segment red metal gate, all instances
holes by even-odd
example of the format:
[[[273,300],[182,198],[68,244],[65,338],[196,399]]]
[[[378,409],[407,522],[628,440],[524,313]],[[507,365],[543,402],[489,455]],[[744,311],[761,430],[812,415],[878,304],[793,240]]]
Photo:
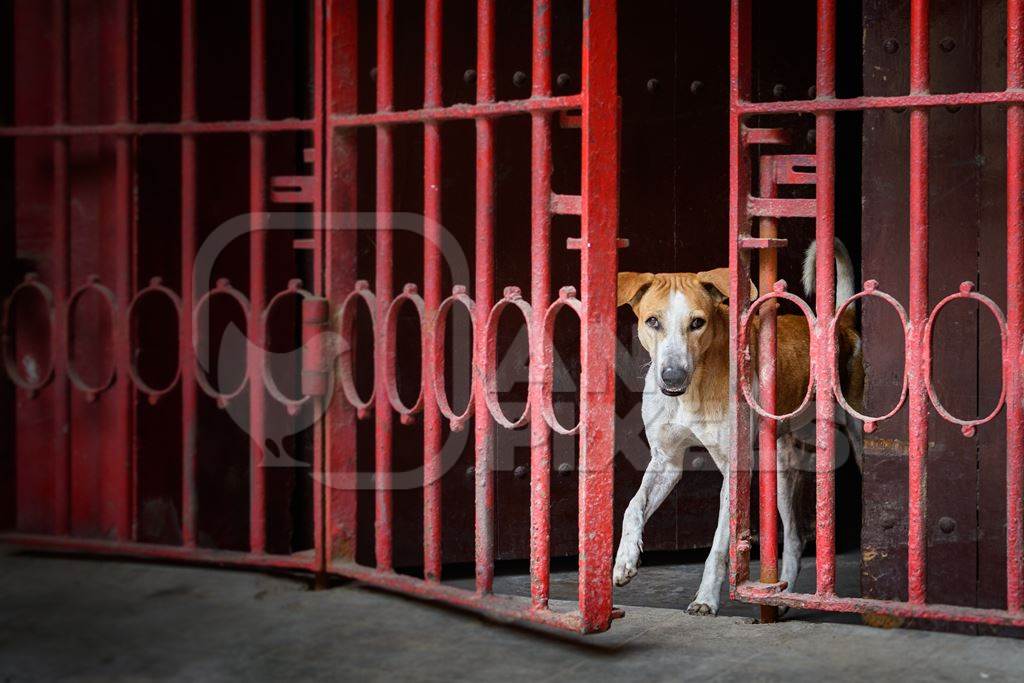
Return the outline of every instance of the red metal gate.
[[[816,90],[810,101],[754,102],[751,97],[751,0],[733,0],[731,29],[730,218],[732,405],[730,590],[735,598],[760,604],[1015,626],[1024,625],[1024,389],[1019,375],[1024,329],[1024,243],[1022,216],[1024,164],[1024,4],[1016,0],[1007,2],[1007,67],[1005,91],[932,94],[929,88],[929,0],[911,2],[910,93],[901,96],[836,98],[836,0],[817,0]],[[909,263],[910,299],[908,312],[873,279],[853,298],[877,297],[895,308],[904,326],[906,371],[900,399],[885,416],[862,416],[852,410],[843,396],[836,367],[835,304],[833,239],[835,234],[835,113],[887,109],[910,109]],[[1006,315],[969,281],[930,308],[928,298],[928,115],[931,108],[1005,104],[1007,114]],[[930,604],[926,590],[926,474],[929,405],[944,419],[958,425],[967,439],[1006,406],[1006,609],[990,609]],[[777,421],[770,389],[761,406],[744,398],[743,379],[747,324],[763,305],[783,300],[798,306],[811,329],[811,380],[805,405],[814,399],[816,415],[816,537],[817,585],[814,594],[793,593],[778,582],[774,431]],[[834,411],[836,404],[864,421],[866,432],[909,405],[909,467],[908,601],[895,601],[836,596],[835,528]],[[952,301],[967,299],[992,312],[1002,339],[1003,390],[995,408],[987,417],[959,418],[946,411],[932,386],[932,333],[937,314]],[[775,283],[773,250],[786,244],[775,236],[777,220],[796,217],[816,218],[816,300],[813,308],[788,291],[784,282]],[[770,115],[774,124],[786,115],[814,115],[816,151],[812,158],[781,155],[762,157],[760,193],[752,192],[751,158],[760,146],[787,143],[782,129],[750,127],[753,117]],[[751,454],[750,407],[761,415],[760,526],[761,577],[750,580],[750,532]],[[780,198],[773,192],[778,184],[816,184],[815,199]],[[750,250],[760,250],[761,297],[749,305]],[[773,366],[772,324],[762,326],[762,359]],[[794,173],[797,166],[813,166],[813,172]],[[749,234],[756,219],[760,235]]]
[[[18,523],[6,540],[41,547],[253,566],[271,566],[334,574],[495,614],[582,632],[605,631],[615,615],[611,602],[612,468],[614,425],[615,285],[618,207],[618,119],[616,3],[583,3],[580,93],[552,96],[552,7],[542,0],[521,8],[532,16],[532,94],[526,99],[497,99],[495,86],[495,1],[477,2],[476,103],[446,105],[442,97],[442,1],[425,1],[424,86],[422,105],[403,109],[395,105],[394,0],[376,3],[375,69],[359,63],[375,40],[361,28],[360,2],[313,0],[309,16],[311,103],[308,115],[276,116],[267,107],[269,43],[265,0],[249,0],[249,105],[247,118],[197,112],[197,56],[212,47],[197,37],[197,1],[181,0],[180,21],[180,117],[171,122],[138,120],[140,33],[140,4],[124,0],[77,9],[93,17],[107,48],[110,86],[100,85],[109,106],[88,123],[72,115],[71,65],[83,49],[66,0],[16,4],[14,22],[20,34],[47,35],[38,68],[18,64],[17,90],[26,106],[0,134],[11,142],[18,171],[15,189],[40,180],[27,166],[41,163],[50,192],[41,200],[49,235],[18,234],[17,257],[30,262],[30,272],[6,299],[3,358],[17,394]],[[512,286],[494,295],[495,120],[528,116],[532,128],[531,251],[530,303]],[[531,600],[494,596],[494,429],[527,426],[531,431],[530,508]],[[206,411],[214,404],[225,412],[241,405],[247,414],[247,534],[237,550],[210,546],[198,528],[197,475],[213,425]],[[240,234],[248,237],[242,286],[211,266],[208,281],[197,262],[205,245],[197,229],[197,196],[223,180],[204,176],[213,162],[200,149],[208,139],[245,136],[249,215]],[[459,120],[476,126],[475,281],[456,283],[450,298],[442,293],[441,128]],[[472,421],[475,441],[476,588],[469,591],[441,583],[441,447],[443,419],[456,431]],[[175,404],[180,468],[180,539],[152,543],[139,535],[139,478],[142,406]],[[147,268],[139,246],[150,227],[138,207],[140,150],[147,139],[170,139],[180,152],[178,290]],[[579,605],[565,612],[549,608],[551,431],[579,435]],[[312,508],[299,513],[311,530],[306,549],[287,532],[284,551],[268,541],[269,413],[314,417],[305,429]],[[392,445],[400,425],[423,420],[423,579],[395,573],[392,559]],[[423,128],[423,283],[395,291],[393,259],[394,163],[397,131]],[[82,139],[112,153],[112,169],[100,172],[113,237],[96,273],[79,273],[71,199],[77,172],[70,163]],[[529,335],[529,395],[525,414],[513,422],[501,410],[494,385],[496,334],[503,310],[521,310]],[[581,326],[580,422],[570,430],[559,423],[550,408],[553,318],[566,306],[579,314]],[[162,297],[176,310],[177,369],[165,384],[145,380],[136,362],[146,330],[136,319],[143,302]],[[464,414],[455,415],[444,392],[445,320],[455,306],[465,306],[472,320],[472,399]],[[375,452],[375,565],[355,562],[359,518],[355,485],[357,420],[373,419]],[[374,282],[357,281],[358,131],[375,130]],[[212,308],[233,305],[248,338],[242,375],[230,390],[209,379]],[[398,309],[411,303],[421,317],[422,381],[416,405],[404,404],[395,380]],[[580,236],[565,246],[580,250],[580,297],[568,286],[552,301],[549,264],[552,215],[579,216]],[[290,302],[301,304],[301,378],[283,390],[269,349],[273,317]],[[97,299],[87,311],[109,322],[109,372],[95,381],[78,372],[76,344],[87,332],[74,312],[84,298]],[[581,128],[582,170],[578,195],[553,193],[551,137],[554,123]],[[290,276],[285,284],[270,266],[283,247],[269,236],[278,204],[294,204],[306,218],[305,233],[284,247],[305,265],[308,286]],[[374,393],[362,399],[352,381],[357,310],[365,303],[373,323]],[[306,152],[290,173],[273,174],[268,168],[274,137],[285,133],[306,141]],[[73,467],[77,448],[87,449],[78,459],[101,467],[96,488],[81,485]],[[368,75],[375,79],[376,106],[360,107],[360,86]],[[76,499],[98,508],[95,523],[77,523]],[[37,316],[28,332],[18,325],[31,307]],[[40,48],[23,45],[15,55],[38,55]],[[333,348],[329,332],[337,326],[341,348]],[[45,96],[23,95],[45,83]]]

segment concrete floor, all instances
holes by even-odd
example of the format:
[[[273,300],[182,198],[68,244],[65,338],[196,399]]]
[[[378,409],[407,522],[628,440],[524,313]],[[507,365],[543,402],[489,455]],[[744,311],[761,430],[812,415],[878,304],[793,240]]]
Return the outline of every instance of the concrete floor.
[[[687,679],[804,680],[1023,680],[1024,641],[912,631],[883,631],[857,625],[790,620],[774,625],[760,625],[740,616],[694,617],[675,609],[631,605],[660,600],[686,605],[700,567],[645,566],[633,584],[615,595],[628,614],[607,633],[588,637],[557,635],[488,621],[477,616],[349,584],[314,593],[306,579],[236,571],[33,554],[0,549],[0,681],[47,680],[271,679],[390,680],[601,680],[646,681]],[[556,597],[572,586],[572,574],[557,574],[552,585]],[[517,591],[525,585],[523,577],[500,577],[498,588]],[[750,606],[732,606],[725,611],[752,615]]]

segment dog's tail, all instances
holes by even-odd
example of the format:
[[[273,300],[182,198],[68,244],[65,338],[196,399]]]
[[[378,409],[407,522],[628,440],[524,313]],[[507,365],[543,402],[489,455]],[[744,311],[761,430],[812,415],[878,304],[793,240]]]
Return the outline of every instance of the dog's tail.
[[[835,303],[837,310],[846,301],[854,295],[854,274],[852,262],[847,250],[839,239],[835,239],[836,277],[836,292]],[[808,296],[814,293],[816,277],[816,240],[808,248],[805,254],[802,273],[802,281],[803,287]]]

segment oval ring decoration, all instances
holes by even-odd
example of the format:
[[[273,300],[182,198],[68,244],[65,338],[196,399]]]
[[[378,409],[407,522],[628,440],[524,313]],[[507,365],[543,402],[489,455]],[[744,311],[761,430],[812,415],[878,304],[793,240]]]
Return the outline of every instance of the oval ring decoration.
[[[500,425],[508,429],[516,429],[527,424],[530,418],[530,400],[528,396],[522,415],[513,421],[506,417],[497,398],[496,378],[497,366],[497,330],[502,311],[509,306],[517,308],[523,316],[528,337],[528,345],[532,347],[531,338],[533,333],[531,329],[532,309],[529,303],[524,300],[518,287],[511,286],[504,289],[504,296],[492,307],[487,320],[485,338],[486,350],[484,357],[484,376],[485,402],[494,420]]]
[[[363,301],[369,313],[371,322],[371,336],[375,341],[377,337],[376,312],[377,308],[376,297],[369,287],[367,280],[360,280],[355,283],[355,289],[348,294],[342,303],[337,314],[341,345],[338,362],[338,375],[344,396],[356,411],[357,419],[366,419],[370,414],[370,409],[375,399],[375,381],[369,397],[364,401],[356,390],[352,366],[354,359],[353,351],[355,347],[353,335],[358,301]]]
[[[852,408],[843,393],[839,379],[838,350],[832,357],[832,374],[833,394],[838,404],[848,413],[864,423],[864,431],[868,433],[874,432],[877,424],[894,416],[902,407],[907,399],[909,391],[909,373],[905,363],[903,381],[900,397],[892,409],[882,416],[867,416]],[[907,340],[908,320],[905,309],[894,297],[878,289],[878,283],[875,279],[864,282],[864,290],[855,294],[844,302],[838,309],[830,325],[829,334],[835,345],[836,328],[838,321],[849,307],[858,299],[870,297],[878,298],[888,303],[896,312],[901,322],[904,338],[904,358],[908,356]]]
[[[261,349],[259,354],[262,358],[261,367],[262,378],[268,394],[276,401],[284,406],[288,414],[293,416],[310,400],[311,396],[305,395],[297,399],[286,396],[280,389],[275,380],[268,364],[268,359],[271,354],[265,349]],[[270,314],[274,306],[286,298],[292,296],[297,296],[304,301],[312,297],[312,293],[302,287],[302,279],[290,279],[287,288],[279,292],[268,301],[261,316],[262,336],[265,344],[269,337],[267,328]]]
[[[74,332],[72,323],[73,313],[81,297],[88,291],[94,291],[98,293],[109,308],[111,319],[111,329],[112,335],[116,335],[117,326],[116,321],[117,313],[115,295],[110,289],[100,283],[99,277],[95,274],[88,276],[86,283],[73,292],[67,301],[66,320],[66,338],[65,342],[66,362],[66,371],[71,384],[85,394],[86,402],[93,402],[98,396],[112,385],[116,377],[116,363],[111,363],[110,371],[106,377],[95,385],[91,385],[83,379],[75,366],[71,357],[71,350],[73,346]]]
[[[582,321],[582,304],[576,296],[576,289],[570,285],[559,290],[559,298],[545,311],[543,336],[540,359],[542,376],[540,391],[540,410],[549,427],[558,434],[570,436],[578,434],[580,427],[580,420],[571,428],[564,427],[555,416],[553,407],[554,343],[553,337],[555,321],[560,310],[565,307],[571,308]]]
[[[159,294],[167,297],[175,308],[178,316],[178,324],[181,325],[182,303],[180,297],[172,290],[165,286],[161,277],[152,277],[147,286],[137,292],[127,310],[126,315],[129,334],[130,358],[127,367],[128,375],[140,393],[146,395],[150,404],[155,405],[161,397],[172,391],[180,380],[181,375],[180,356],[174,377],[164,388],[153,387],[142,378],[137,366],[136,357],[136,340],[134,332],[135,327],[134,323],[136,308],[139,303],[144,297]]]
[[[471,377],[470,391],[465,410],[460,414],[455,413],[448,399],[444,385],[445,367],[445,339],[447,327],[447,318],[452,307],[458,303],[465,307],[470,319],[471,330],[476,331],[475,302],[468,296],[466,287],[458,284],[452,288],[452,294],[440,304],[434,319],[433,343],[434,365],[433,388],[439,410],[450,422],[450,427],[453,432],[462,431],[469,420],[474,407],[474,384]],[[474,335],[470,349],[475,341]]]
[[[419,317],[421,329],[421,344],[424,339],[423,331],[425,315],[425,306],[415,284],[407,283],[404,287],[402,293],[395,297],[387,308],[384,321],[384,347],[385,369],[384,384],[389,402],[393,408],[400,416],[400,422],[405,425],[413,424],[415,414],[421,412],[423,405],[423,387],[425,380],[424,372],[421,372],[419,391],[416,400],[412,406],[408,406],[403,403],[398,391],[396,374],[397,312],[406,301],[412,303]]]
[[[246,320],[246,330],[248,330],[248,322],[251,315],[251,309],[248,299],[238,290],[233,287],[227,278],[222,278],[217,280],[215,287],[204,294],[196,303],[193,313],[193,345],[196,368],[195,379],[200,388],[209,396],[217,401],[218,406],[222,409],[227,408],[228,404],[242,392],[248,384],[249,378],[249,373],[247,369],[237,387],[229,392],[222,392],[213,387],[205,375],[205,370],[200,364],[200,355],[198,351],[200,344],[200,314],[214,296],[227,296],[235,300],[242,310]]]
[[[39,281],[37,273],[27,273],[20,284],[15,287],[4,302],[2,320],[2,341],[0,345],[5,370],[12,383],[28,392],[33,397],[52,380],[54,373],[54,366],[52,358],[53,350],[54,318],[53,296],[51,290]],[[40,372],[37,379],[33,381],[20,373],[13,346],[14,336],[11,317],[15,302],[18,296],[30,289],[36,291],[43,298],[47,311],[48,336],[50,340],[50,362],[45,372]]]
[[[799,414],[809,405],[815,386],[815,367],[816,343],[814,334],[816,319],[813,312],[803,299],[787,291],[787,283],[783,280],[779,280],[775,284],[772,292],[765,293],[753,301],[741,317],[739,328],[740,367],[738,373],[739,384],[748,405],[761,417],[778,421],[784,420]],[[801,403],[796,409],[786,414],[778,415],[767,412],[754,398],[747,378],[750,373],[751,355],[747,346],[750,321],[761,306],[770,299],[784,299],[792,302],[800,309],[808,324],[811,352],[809,363],[809,376],[807,390]]]
[[[1001,342],[1001,357],[1005,360],[1007,351],[1007,323],[1003,313],[992,299],[977,292],[974,283],[966,281],[959,286],[959,291],[944,298],[934,308],[928,318],[924,331],[922,343],[926,344],[924,356],[924,379],[930,401],[937,412],[949,422],[959,425],[964,436],[969,438],[975,435],[976,427],[994,419],[1002,409],[1006,398],[1006,383],[1002,382],[1000,395],[995,407],[986,417],[974,419],[962,419],[951,414],[942,404],[934,388],[931,378],[931,344],[934,323],[940,310],[953,301],[959,299],[972,299],[981,303],[992,312],[999,326]]]

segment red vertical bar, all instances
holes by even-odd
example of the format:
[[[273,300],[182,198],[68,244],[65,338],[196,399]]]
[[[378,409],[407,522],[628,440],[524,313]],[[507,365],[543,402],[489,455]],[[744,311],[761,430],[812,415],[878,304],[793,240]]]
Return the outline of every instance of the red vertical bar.
[[[314,244],[313,257],[313,291],[317,296],[325,297],[326,287],[326,272],[324,268],[326,195],[324,167],[324,125],[326,118],[323,114],[326,103],[324,88],[325,50],[325,14],[323,0],[313,0],[313,95],[312,112],[316,124],[313,131],[313,147],[316,151],[314,166],[314,175],[318,192],[314,206],[312,219]],[[312,427],[314,477],[312,477],[314,549],[315,561],[319,583],[323,583],[323,573],[327,568],[326,509],[324,484],[327,480],[325,449],[326,441],[326,428],[321,428],[322,423]],[[313,398],[315,414],[319,416],[324,414],[324,402],[330,400],[329,396]],[[329,326],[330,314],[328,305],[325,324]]]
[[[66,353],[63,348],[66,338],[66,307],[69,294],[69,223],[68,138],[58,137],[53,139],[53,241],[54,305],[55,309],[53,339],[60,348],[53,349],[54,401],[54,531],[55,535],[67,535],[69,528],[70,475],[69,412],[69,390],[66,368]],[[53,77],[54,125],[66,124],[68,112],[67,80],[68,38],[67,31],[66,0],[53,0]]]
[[[923,334],[928,314],[928,109],[918,108],[910,112],[910,241],[910,306],[909,315],[910,337],[908,365],[909,382],[909,497],[908,562],[908,595],[910,603],[921,604],[926,601],[926,458],[928,450],[928,400],[924,370],[930,342]],[[927,0],[913,0],[911,8],[910,86],[912,94],[925,94],[929,88],[929,5]]]
[[[325,120],[327,157],[326,168],[322,176],[325,180],[327,229],[325,235],[325,296],[332,302],[339,302],[353,290],[357,277],[357,247],[355,218],[357,207],[357,131],[335,129]],[[324,447],[327,473],[324,489],[326,511],[325,548],[327,563],[338,557],[354,562],[357,539],[357,504],[355,487],[357,435],[355,409],[339,396],[330,402],[325,422],[326,438]],[[330,10],[326,14],[329,57],[326,62],[327,114],[356,112],[358,103],[358,3],[331,0]]]
[[[114,341],[114,353],[118,369],[118,379],[114,389],[117,403],[119,442],[124,450],[124,461],[110,460],[105,476],[116,485],[116,524],[118,539],[125,540],[133,536],[134,509],[132,504],[133,496],[134,447],[133,434],[135,395],[134,388],[129,379],[128,367],[131,361],[130,336],[125,313],[132,296],[133,266],[135,262],[132,214],[133,180],[130,137],[120,136],[115,139],[115,201],[114,218],[117,261],[116,278],[113,289],[120,308],[120,329]],[[131,120],[131,61],[129,50],[131,44],[129,0],[118,0],[115,7],[115,23],[116,29],[114,89],[115,95],[115,120],[121,124]]]
[[[811,349],[816,365],[816,551],[817,589],[818,595],[833,595],[835,591],[835,451],[834,402],[831,381],[832,342],[829,327],[835,308],[835,272],[834,239],[835,208],[834,197],[834,151],[835,137],[834,112],[819,112],[816,116],[817,217],[816,222],[816,294],[817,340]],[[835,97],[835,35],[836,31],[835,0],[818,0],[816,90],[820,98]]]
[[[386,357],[384,340],[386,332],[383,325],[379,323],[375,348],[375,376],[377,385],[375,405],[376,453],[376,514],[375,527],[376,567],[382,571],[390,571],[392,567],[392,497],[391,493],[392,417],[391,406],[386,399],[385,368],[395,359]],[[392,226],[393,164],[392,132],[385,124],[376,127],[376,212],[377,216],[376,293],[378,305],[378,322],[384,320],[386,311],[392,299],[393,279],[391,266],[392,256]],[[377,111],[390,111],[393,107],[393,0],[379,0],[377,19]]]
[[[478,311],[474,336],[474,368],[484,367],[487,354],[485,332],[487,313],[493,304],[493,249],[495,176],[494,171],[494,128],[491,119],[479,118],[476,122],[475,275],[476,306]],[[483,594],[492,592],[494,569],[494,495],[493,472],[494,426],[485,399],[486,387],[480,372],[474,372],[475,458],[475,567],[477,592]],[[477,103],[492,102],[495,98],[494,73],[494,39],[495,33],[494,0],[478,0]]]
[[[730,586],[732,590],[749,577],[749,528],[751,435],[749,409],[738,383],[739,323],[745,304],[749,299],[749,253],[740,248],[740,240],[748,228],[747,202],[751,179],[748,156],[743,137],[743,121],[738,107],[740,103],[749,99],[751,78],[750,31],[751,8],[749,0],[732,0],[730,38],[730,187],[729,192],[730,212],[729,243],[730,291],[729,336],[730,340],[729,421],[731,431],[729,495],[730,513]]]
[[[777,452],[778,423],[774,420],[762,418],[759,425],[760,547],[760,582],[775,583],[779,581],[778,555],[777,474],[778,465]],[[776,413],[776,323],[777,303],[769,299],[760,310],[761,325],[759,331],[759,383],[762,406],[770,413]],[[775,249],[763,249],[759,255],[759,292],[770,292],[777,278],[777,253]],[[777,196],[773,158],[765,155],[761,158],[760,179],[760,196],[773,198]],[[777,238],[777,218],[761,218],[759,222],[759,236],[763,238]],[[761,619],[762,623],[773,622],[777,619],[777,609],[767,606],[761,606]]]
[[[179,322],[179,363],[181,371],[182,405],[182,536],[185,547],[195,547],[197,539],[196,451],[197,407],[197,386],[195,380],[195,350],[193,346],[192,313],[195,301],[194,290],[194,261],[196,250],[196,140],[192,134],[184,134],[181,141],[181,289],[184,310]],[[189,122],[196,120],[196,69],[194,0],[182,0],[182,97],[181,120]]]
[[[428,121],[424,126],[424,302],[427,321],[432,321],[442,299],[440,233],[441,209],[441,179],[442,165],[440,124]],[[441,422],[437,401],[428,396],[423,408],[424,432],[424,574],[427,581],[439,581],[441,574]],[[429,108],[442,107],[442,54],[442,4],[440,0],[426,0],[425,59],[425,88],[424,107]],[[434,363],[434,343],[433,324],[428,322],[424,329],[422,361],[423,375],[429,383],[437,372]]]
[[[1020,375],[1024,329],[1024,210],[1024,107],[1012,104],[1007,111],[1007,315],[1008,337],[1006,354],[1003,359],[1004,381],[1007,392],[1006,442],[1007,451],[1007,608],[1011,613],[1024,610],[1024,383]],[[1019,0],[1007,0],[1007,89],[1018,90],[1024,88],[1024,4]]]
[[[583,332],[581,336],[581,397],[579,521],[579,600],[583,631],[598,631],[608,628],[611,611],[613,457],[614,453],[615,395],[615,351],[617,236],[619,213],[618,160],[620,107],[617,89],[617,4],[584,0],[582,87],[583,106],[581,283]]]
[[[249,378],[250,444],[250,552],[265,553],[266,541],[266,474],[264,464],[266,401],[262,371],[264,338],[262,318],[266,302],[266,234],[264,226],[266,169],[266,139],[263,133],[250,133],[250,278],[249,291],[251,310],[248,326],[249,349],[247,363]],[[250,75],[250,120],[266,119],[265,92],[265,13],[264,0],[251,0]]]
[[[531,295],[533,315],[533,328],[530,369],[531,379],[531,486],[530,504],[531,532],[531,595],[534,608],[548,604],[550,572],[550,482],[551,460],[550,430],[541,410],[544,369],[538,361],[545,338],[541,333],[550,297],[550,238],[551,216],[550,206],[552,163],[550,114],[535,112],[532,116],[531,169],[531,258],[532,268]],[[533,38],[532,93],[533,97],[546,97],[551,95],[551,8],[548,0],[533,0]]]

